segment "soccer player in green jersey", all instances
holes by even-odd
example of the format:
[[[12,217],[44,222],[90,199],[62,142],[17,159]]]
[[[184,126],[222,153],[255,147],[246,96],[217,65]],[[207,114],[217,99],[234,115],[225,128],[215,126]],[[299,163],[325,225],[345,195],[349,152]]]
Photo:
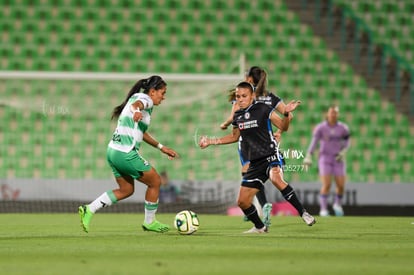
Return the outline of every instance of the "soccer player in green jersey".
[[[134,191],[134,181],[138,180],[148,186],[145,195],[145,218],[142,226],[145,231],[165,232],[169,230],[169,226],[160,222],[155,219],[155,215],[158,207],[158,200],[161,182],[160,177],[156,170],[140,155],[139,150],[140,146],[143,141],[157,148],[171,159],[179,156],[174,150],[163,145],[157,141],[147,132],[150,122],[151,115],[154,106],[158,106],[165,98],[167,83],[159,76],[154,75],[146,79],[139,80],[131,89],[122,103],[114,108],[112,115],[112,119],[118,119],[117,126],[108,145],[107,152],[107,161],[111,167],[119,188],[105,192],[89,204],[80,206],[78,210],[81,218],[81,224],[85,232],[89,232],[90,222],[92,217],[95,212],[100,209],[111,205],[132,195]]]

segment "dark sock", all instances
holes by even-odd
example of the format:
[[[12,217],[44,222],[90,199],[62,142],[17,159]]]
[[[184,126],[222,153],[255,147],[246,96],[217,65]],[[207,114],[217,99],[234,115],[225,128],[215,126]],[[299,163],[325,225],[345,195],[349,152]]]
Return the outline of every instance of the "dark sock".
[[[305,211],[306,211],[299,200],[298,199],[295,192],[291,186],[289,185],[287,185],[284,189],[280,191],[285,199],[298,211],[301,216]]]
[[[253,205],[250,206],[250,207],[246,209],[242,209],[243,212],[249,220],[253,222],[256,228],[260,229],[264,227],[265,226],[258,215],[258,213],[256,207]]]
[[[265,191],[264,186],[263,188],[259,190],[259,191],[256,195],[257,198],[261,206],[264,207],[264,206],[267,202],[266,195],[265,196]]]

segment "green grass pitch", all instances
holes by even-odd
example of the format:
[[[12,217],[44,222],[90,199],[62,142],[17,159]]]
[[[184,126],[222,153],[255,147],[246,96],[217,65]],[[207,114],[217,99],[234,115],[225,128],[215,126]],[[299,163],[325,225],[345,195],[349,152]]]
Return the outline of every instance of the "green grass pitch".
[[[170,232],[162,234],[142,231],[140,226],[143,220],[143,214],[113,214],[99,213],[94,216],[89,234],[81,231],[78,214],[0,214],[0,274],[200,274],[385,274],[414,274],[414,218],[400,217],[338,217],[318,218],[317,224],[311,227],[306,226],[299,217],[273,217],[269,234],[249,235],[241,233],[251,227],[250,223],[242,221],[242,217],[230,217],[222,215],[199,215],[201,225],[199,231],[189,236],[179,235],[173,228]],[[171,225],[175,214],[157,214],[158,219]]]

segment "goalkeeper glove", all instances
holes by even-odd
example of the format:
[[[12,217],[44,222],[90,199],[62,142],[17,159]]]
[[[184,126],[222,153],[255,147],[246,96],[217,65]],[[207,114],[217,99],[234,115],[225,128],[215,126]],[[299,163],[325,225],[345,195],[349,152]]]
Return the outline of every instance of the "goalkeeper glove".
[[[304,165],[306,165],[310,166],[312,163],[312,159],[310,154],[307,154],[304,159],[303,162]]]
[[[343,149],[336,155],[335,160],[339,162],[342,162],[345,158],[346,153],[346,149],[345,148]]]

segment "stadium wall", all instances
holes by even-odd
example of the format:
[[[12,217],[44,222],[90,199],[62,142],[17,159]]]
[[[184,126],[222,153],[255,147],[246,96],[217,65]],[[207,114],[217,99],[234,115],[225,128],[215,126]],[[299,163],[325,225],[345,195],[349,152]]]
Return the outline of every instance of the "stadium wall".
[[[114,180],[58,180],[44,179],[40,180],[26,179],[9,179],[0,181],[1,192],[0,203],[0,213],[17,212],[74,212],[79,204],[90,202],[103,192],[115,188]],[[412,197],[414,193],[414,184],[394,184],[386,183],[382,184],[348,183],[343,199],[345,212],[350,215],[366,215],[375,216],[379,215],[400,216],[412,216],[414,212],[414,201]],[[183,181],[177,180],[172,182],[180,189],[180,202],[160,205],[160,211],[167,212],[175,212],[190,207],[200,213],[226,213],[227,207],[235,206],[240,183],[236,181]],[[318,213],[318,198],[320,183],[291,183],[307,209],[314,213]],[[129,198],[113,207],[103,210],[107,212],[136,212],[143,211],[143,205],[145,190],[145,185],[136,183],[135,194]],[[269,201],[277,203],[285,201],[280,193],[267,182],[266,194]],[[335,194],[331,194],[332,200]]]

